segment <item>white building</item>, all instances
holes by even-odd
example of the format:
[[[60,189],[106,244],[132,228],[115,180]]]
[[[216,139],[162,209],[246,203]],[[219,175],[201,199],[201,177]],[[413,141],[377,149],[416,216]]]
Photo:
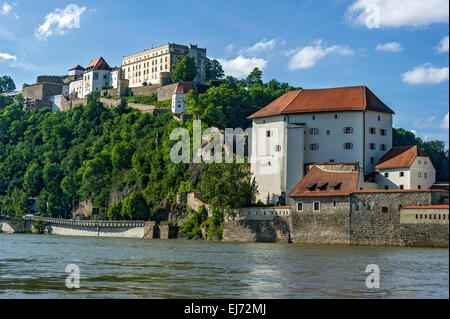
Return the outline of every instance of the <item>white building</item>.
[[[436,172],[434,167],[428,155],[416,146],[401,146],[399,147],[394,147],[381,158],[375,168],[376,173],[376,180],[379,189],[428,189],[434,184]]]
[[[105,60],[101,56],[99,58],[92,60],[86,69],[85,69],[79,65],[69,70],[69,75],[75,76],[75,79],[68,84],[68,94],[76,92],[78,98],[85,98],[90,93],[94,91],[99,91],[106,88],[118,88],[121,77],[121,68],[118,67],[111,69]]]
[[[185,112],[185,105],[184,98],[187,93],[193,89],[194,89],[192,82],[179,82],[172,96],[172,103],[171,110],[173,114],[180,114]]]
[[[251,170],[255,177],[259,193],[257,200],[273,204],[287,202],[287,196],[304,176],[304,164],[322,162],[358,162],[363,174],[372,173],[377,162],[392,146],[392,116],[394,112],[381,101],[365,86],[290,91],[249,117],[252,121],[251,149],[250,153],[252,162]]]

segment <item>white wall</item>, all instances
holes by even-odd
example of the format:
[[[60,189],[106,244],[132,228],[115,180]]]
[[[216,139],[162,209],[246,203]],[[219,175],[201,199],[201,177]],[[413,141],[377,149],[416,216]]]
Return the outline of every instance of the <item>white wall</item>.
[[[51,96],[50,99],[52,103],[52,112],[56,112],[56,111],[60,110],[61,106],[61,103],[62,95],[53,95],[55,96]]]
[[[434,167],[431,161],[428,157],[418,156],[414,161],[410,169],[410,181],[412,189],[417,189],[420,184],[421,189],[427,189],[431,187],[435,182],[435,178],[436,172]],[[418,176],[420,172],[420,177]]]
[[[69,94],[73,92],[77,92],[78,96],[78,98],[83,98],[83,79],[79,79],[81,80],[73,81],[69,84]]]
[[[185,95],[186,94],[173,94],[172,97],[172,108],[171,106],[172,113],[177,114],[184,113],[185,111],[185,104],[183,100]]]
[[[367,111],[364,113],[365,129],[365,146],[364,173],[366,174],[374,171],[376,165],[381,157],[392,148],[392,114],[371,111]],[[370,143],[375,144],[376,149],[374,150],[370,149]],[[375,134],[370,134],[370,127],[375,128]],[[386,135],[381,135],[381,129],[386,130]],[[385,150],[382,150],[381,145],[385,144]],[[371,158],[373,158],[373,163],[371,162]]]

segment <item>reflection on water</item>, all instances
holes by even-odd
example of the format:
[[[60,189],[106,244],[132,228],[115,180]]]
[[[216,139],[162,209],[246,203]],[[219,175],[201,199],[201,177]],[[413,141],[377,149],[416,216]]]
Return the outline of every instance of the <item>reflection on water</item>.
[[[448,249],[432,249],[385,247],[364,247],[250,243],[246,244],[172,240],[155,240],[46,236],[15,234],[0,234],[0,298],[251,298],[449,298],[449,280]],[[366,276],[365,269],[368,264],[377,264],[380,268],[380,289],[368,289],[365,285]],[[66,289],[65,282],[68,275],[65,271],[67,264],[77,264],[80,269],[80,289]]]

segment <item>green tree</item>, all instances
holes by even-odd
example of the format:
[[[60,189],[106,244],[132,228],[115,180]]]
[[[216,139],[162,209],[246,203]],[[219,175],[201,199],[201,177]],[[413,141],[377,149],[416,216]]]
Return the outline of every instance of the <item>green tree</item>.
[[[190,81],[192,81],[195,77],[197,73],[197,67],[194,58],[186,55],[181,57],[180,57],[177,63],[176,63],[171,75],[173,82]]]
[[[207,81],[212,80],[216,80],[221,79],[225,76],[224,71],[222,66],[219,61],[215,60],[217,59],[212,59],[206,58],[206,79]]]
[[[0,76],[0,93],[10,92],[15,90],[16,88],[15,84],[11,77],[9,76],[3,75],[5,76]]]
[[[134,150],[134,147],[126,141],[123,141],[115,145],[112,151],[111,158],[112,164],[114,169],[119,170],[126,168],[130,168],[132,163],[132,158]]]
[[[141,192],[137,191],[133,191],[130,195],[123,200],[122,205],[122,209],[121,214],[125,219],[136,220],[148,220],[150,216],[149,208]]]
[[[262,72],[259,68],[255,67],[250,73],[247,78],[246,80],[248,85],[251,86],[257,85],[261,85],[263,84],[262,77]]]

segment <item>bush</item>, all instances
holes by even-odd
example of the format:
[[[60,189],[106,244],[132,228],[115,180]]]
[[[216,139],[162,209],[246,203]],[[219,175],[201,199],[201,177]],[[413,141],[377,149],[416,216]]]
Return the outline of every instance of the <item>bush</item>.
[[[33,233],[38,234],[44,234],[46,225],[44,221],[43,221],[41,217],[40,217],[31,225]]]
[[[182,224],[178,233],[178,236],[182,238],[195,239],[203,239],[202,228],[208,217],[208,212],[204,206],[200,206],[198,212],[189,209],[192,213],[192,215],[186,222]]]

